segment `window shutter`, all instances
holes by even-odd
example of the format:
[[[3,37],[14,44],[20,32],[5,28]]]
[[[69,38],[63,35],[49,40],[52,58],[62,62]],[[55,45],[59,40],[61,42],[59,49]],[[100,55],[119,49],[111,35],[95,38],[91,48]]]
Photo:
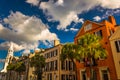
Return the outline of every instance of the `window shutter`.
[[[115,44],[117,52],[120,52],[119,47],[118,41],[115,41]]]

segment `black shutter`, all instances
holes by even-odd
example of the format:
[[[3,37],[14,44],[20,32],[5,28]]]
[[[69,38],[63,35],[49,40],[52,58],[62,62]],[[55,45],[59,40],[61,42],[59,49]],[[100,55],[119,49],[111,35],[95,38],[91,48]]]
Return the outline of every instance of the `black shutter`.
[[[115,41],[115,44],[117,52],[119,52],[119,46],[118,41]]]

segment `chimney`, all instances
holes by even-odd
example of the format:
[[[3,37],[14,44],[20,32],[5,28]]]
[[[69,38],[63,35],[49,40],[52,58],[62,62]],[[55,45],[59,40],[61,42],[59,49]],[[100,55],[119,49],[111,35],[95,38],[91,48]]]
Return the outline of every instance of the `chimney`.
[[[109,16],[109,21],[114,25],[116,25],[116,21],[114,17],[115,16]]]
[[[54,40],[54,46],[56,46],[60,44],[60,41],[58,40]]]

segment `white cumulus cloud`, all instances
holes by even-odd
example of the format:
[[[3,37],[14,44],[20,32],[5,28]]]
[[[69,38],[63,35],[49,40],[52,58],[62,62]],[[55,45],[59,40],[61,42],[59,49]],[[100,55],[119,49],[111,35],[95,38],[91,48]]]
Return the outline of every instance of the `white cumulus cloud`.
[[[34,5],[38,5],[39,1],[40,0],[28,0],[25,2],[30,3],[32,3]]]
[[[111,9],[120,8],[120,0],[99,0],[100,5],[103,7]]]
[[[71,31],[78,31],[79,29],[74,28],[70,28]]]
[[[98,16],[94,16],[96,17],[93,17],[94,21],[100,21],[101,19],[102,18]]]
[[[101,6],[104,8],[113,9],[120,8],[120,0],[56,0],[58,1],[54,0],[50,0],[47,2],[43,2],[40,4],[40,8],[43,9],[44,13],[48,16],[52,16],[52,17],[47,19],[50,21],[51,20],[55,21],[59,21],[60,23],[57,28],[57,29],[61,29],[65,30],[66,29],[68,25],[70,25],[72,21],[80,22],[79,21],[79,19],[77,15],[82,13],[83,11],[87,11],[95,7],[96,6],[100,5]],[[36,1],[36,0],[33,2],[31,0],[27,0],[27,1],[31,1],[31,5],[33,3],[33,5]],[[56,5],[56,4],[60,4],[60,5]],[[63,6],[60,6],[61,4]],[[57,2],[54,2],[55,1]]]
[[[5,40],[10,41],[14,43],[20,45],[18,46],[22,46],[26,49],[31,49],[32,47],[32,49],[38,46],[38,40],[44,41],[48,40],[47,41],[55,40],[53,39],[58,39],[57,35],[55,33],[51,33],[44,23],[38,18],[34,16],[27,16],[19,12],[13,13],[12,11],[11,13],[8,17],[4,19],[4,22],[7,24],[9,24],[11,29],[8,28],[3,26],[4,25],[0,24],[0,38]]]
[[[0,44],[0,49],[8,49],[10,47],[11,43],[12,43],[14,51],[18,51],[24,49],[25,49],[25,47],[21,45],[19,45],[13,42],[6,41],[6,42]]]

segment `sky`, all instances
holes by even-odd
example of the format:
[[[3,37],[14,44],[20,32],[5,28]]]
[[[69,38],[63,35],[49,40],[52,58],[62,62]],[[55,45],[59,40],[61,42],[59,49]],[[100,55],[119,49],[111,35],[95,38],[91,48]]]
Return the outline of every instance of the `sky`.
[[[115,17],[117,24],[120,24],[120,0],[0,0],[0,59],[5,59],[6,55],[7,55],[7,51],[10,45],[10,43],[13,43],[15,52],[14,54],[15,56],[19,56],[23,54],[27,54],[32,50],[39,48],[48,48],[53,46],[53,40],[60,40],[61,43],[72,42],[74,42],[74,38],[78,31],[84,23],[87,20],[96,21],[94,22],[99,22],[106,19],[107,20],[109,15],[113,15]],[[4,68],[3,67],[3,63],[0,63],[0,69]]]

